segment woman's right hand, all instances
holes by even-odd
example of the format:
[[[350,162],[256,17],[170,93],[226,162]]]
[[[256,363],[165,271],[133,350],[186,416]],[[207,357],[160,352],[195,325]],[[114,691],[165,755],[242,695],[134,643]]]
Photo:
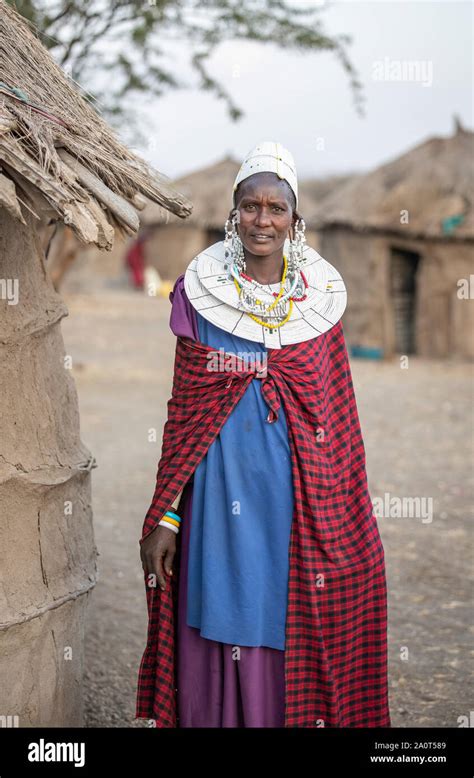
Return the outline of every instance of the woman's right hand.
[[[150,534],[140,545],[140,555],[143,569],[149,581],[149,575],[155,575],[159,585],[164,592],[166,585],[165,573],[172,576],[172,566],[176,550],[176,533],[160,524]]]

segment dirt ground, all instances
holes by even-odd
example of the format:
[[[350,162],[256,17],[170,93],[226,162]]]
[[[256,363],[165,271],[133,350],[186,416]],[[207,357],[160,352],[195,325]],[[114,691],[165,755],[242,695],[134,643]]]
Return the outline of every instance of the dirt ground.
[[[392,726],[458,727],[474,708],[468,667],[472,645],[472,509],[474,490],[473,455],[473,370],[472,365],[412,358],[407,369],[402,369],[398,359],[382,363],[352,359],[351,365],[366,451],[370,494],[375,498],[425,498],[427,511],[411,517],[380,516],[379,525],[386,556],[389,597],[389,674]],[[96,542],[99,550],[99,580],[91,595],[86,632],[84,725],[90,727],[147,726],[146,720],[134,720],[137,673],[146,640],[146,601],[138,544],[144,517],[152,498],[170,388],[175,339],[168,327],[170,304],[167,299],[149,298],[132,290],[118,288],[64,296],[70,314],[62,323],[66,352],[72,356],[81,414],[81,438],[97,459],[98,467],[92,471],[93,504]],[[157,430],[157,442],[149,442],[150,429]]]

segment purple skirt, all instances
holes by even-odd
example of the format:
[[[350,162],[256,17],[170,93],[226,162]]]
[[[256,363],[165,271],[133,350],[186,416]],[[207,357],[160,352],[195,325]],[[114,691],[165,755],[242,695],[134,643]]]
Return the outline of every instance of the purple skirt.
[[[284,727],[285,711],[285,678],[284,651],[268,647],[235,646],[201,637],[199,629],[186,624],[189,542],[192,517],[192,485],[185,489],[186,495],[182,512],[180,572],[178,592],[177,641],[177,703],[178,727]]]

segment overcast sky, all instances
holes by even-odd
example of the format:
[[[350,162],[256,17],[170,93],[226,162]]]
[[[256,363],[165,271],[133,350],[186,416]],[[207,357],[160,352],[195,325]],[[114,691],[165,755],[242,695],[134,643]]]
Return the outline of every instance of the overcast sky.
[[[223,82],[246,116],[234,124],[228,116],[224,102],[192,88],[171,93],[149,107],[147,127],[150,140],[136,149],[167,176],[175,177],[206,166],[230,153],[240,160],[261,140],[278,140],[294,154],[299,178],[318,177],[334,173],[368,170],[399,155],[431,135],[450,135],[453,129],[453,114],[458,114],[466,127],[473,127],[473,7],[470,2],[409,0],[366,2],[350,1],[322,4],[326,31],[332,35],[346,33],[354,39],[347,51],[364,87],[366,116],[361,118],[356,112],[348,76],[331,53],[302,54],[281,50],[272,45],[236,42],[222,43],[210,61],[210,72]],[[178,75],[191,76],[182,42],[172,43]],[[415,62],[417,69],[397,80],[397,68],[406,68],[408,62]],[[376,63],[382,63],[381,78],[376,75]]]

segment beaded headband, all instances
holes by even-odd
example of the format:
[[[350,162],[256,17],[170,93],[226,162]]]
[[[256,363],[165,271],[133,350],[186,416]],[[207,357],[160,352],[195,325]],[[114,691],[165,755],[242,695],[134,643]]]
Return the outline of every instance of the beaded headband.
[[[266,141],[260,143],[247,155],[238,172],[233,186],[232,197],[232,205],[235,206],[235,192],[239,183],[252,175],[262,172],[269,172],[276,173],[280,179],[286,180],[294,193],[296,202],[296,209],[298,206],[298,188],[295,163],[292,154],[279,143]]]

